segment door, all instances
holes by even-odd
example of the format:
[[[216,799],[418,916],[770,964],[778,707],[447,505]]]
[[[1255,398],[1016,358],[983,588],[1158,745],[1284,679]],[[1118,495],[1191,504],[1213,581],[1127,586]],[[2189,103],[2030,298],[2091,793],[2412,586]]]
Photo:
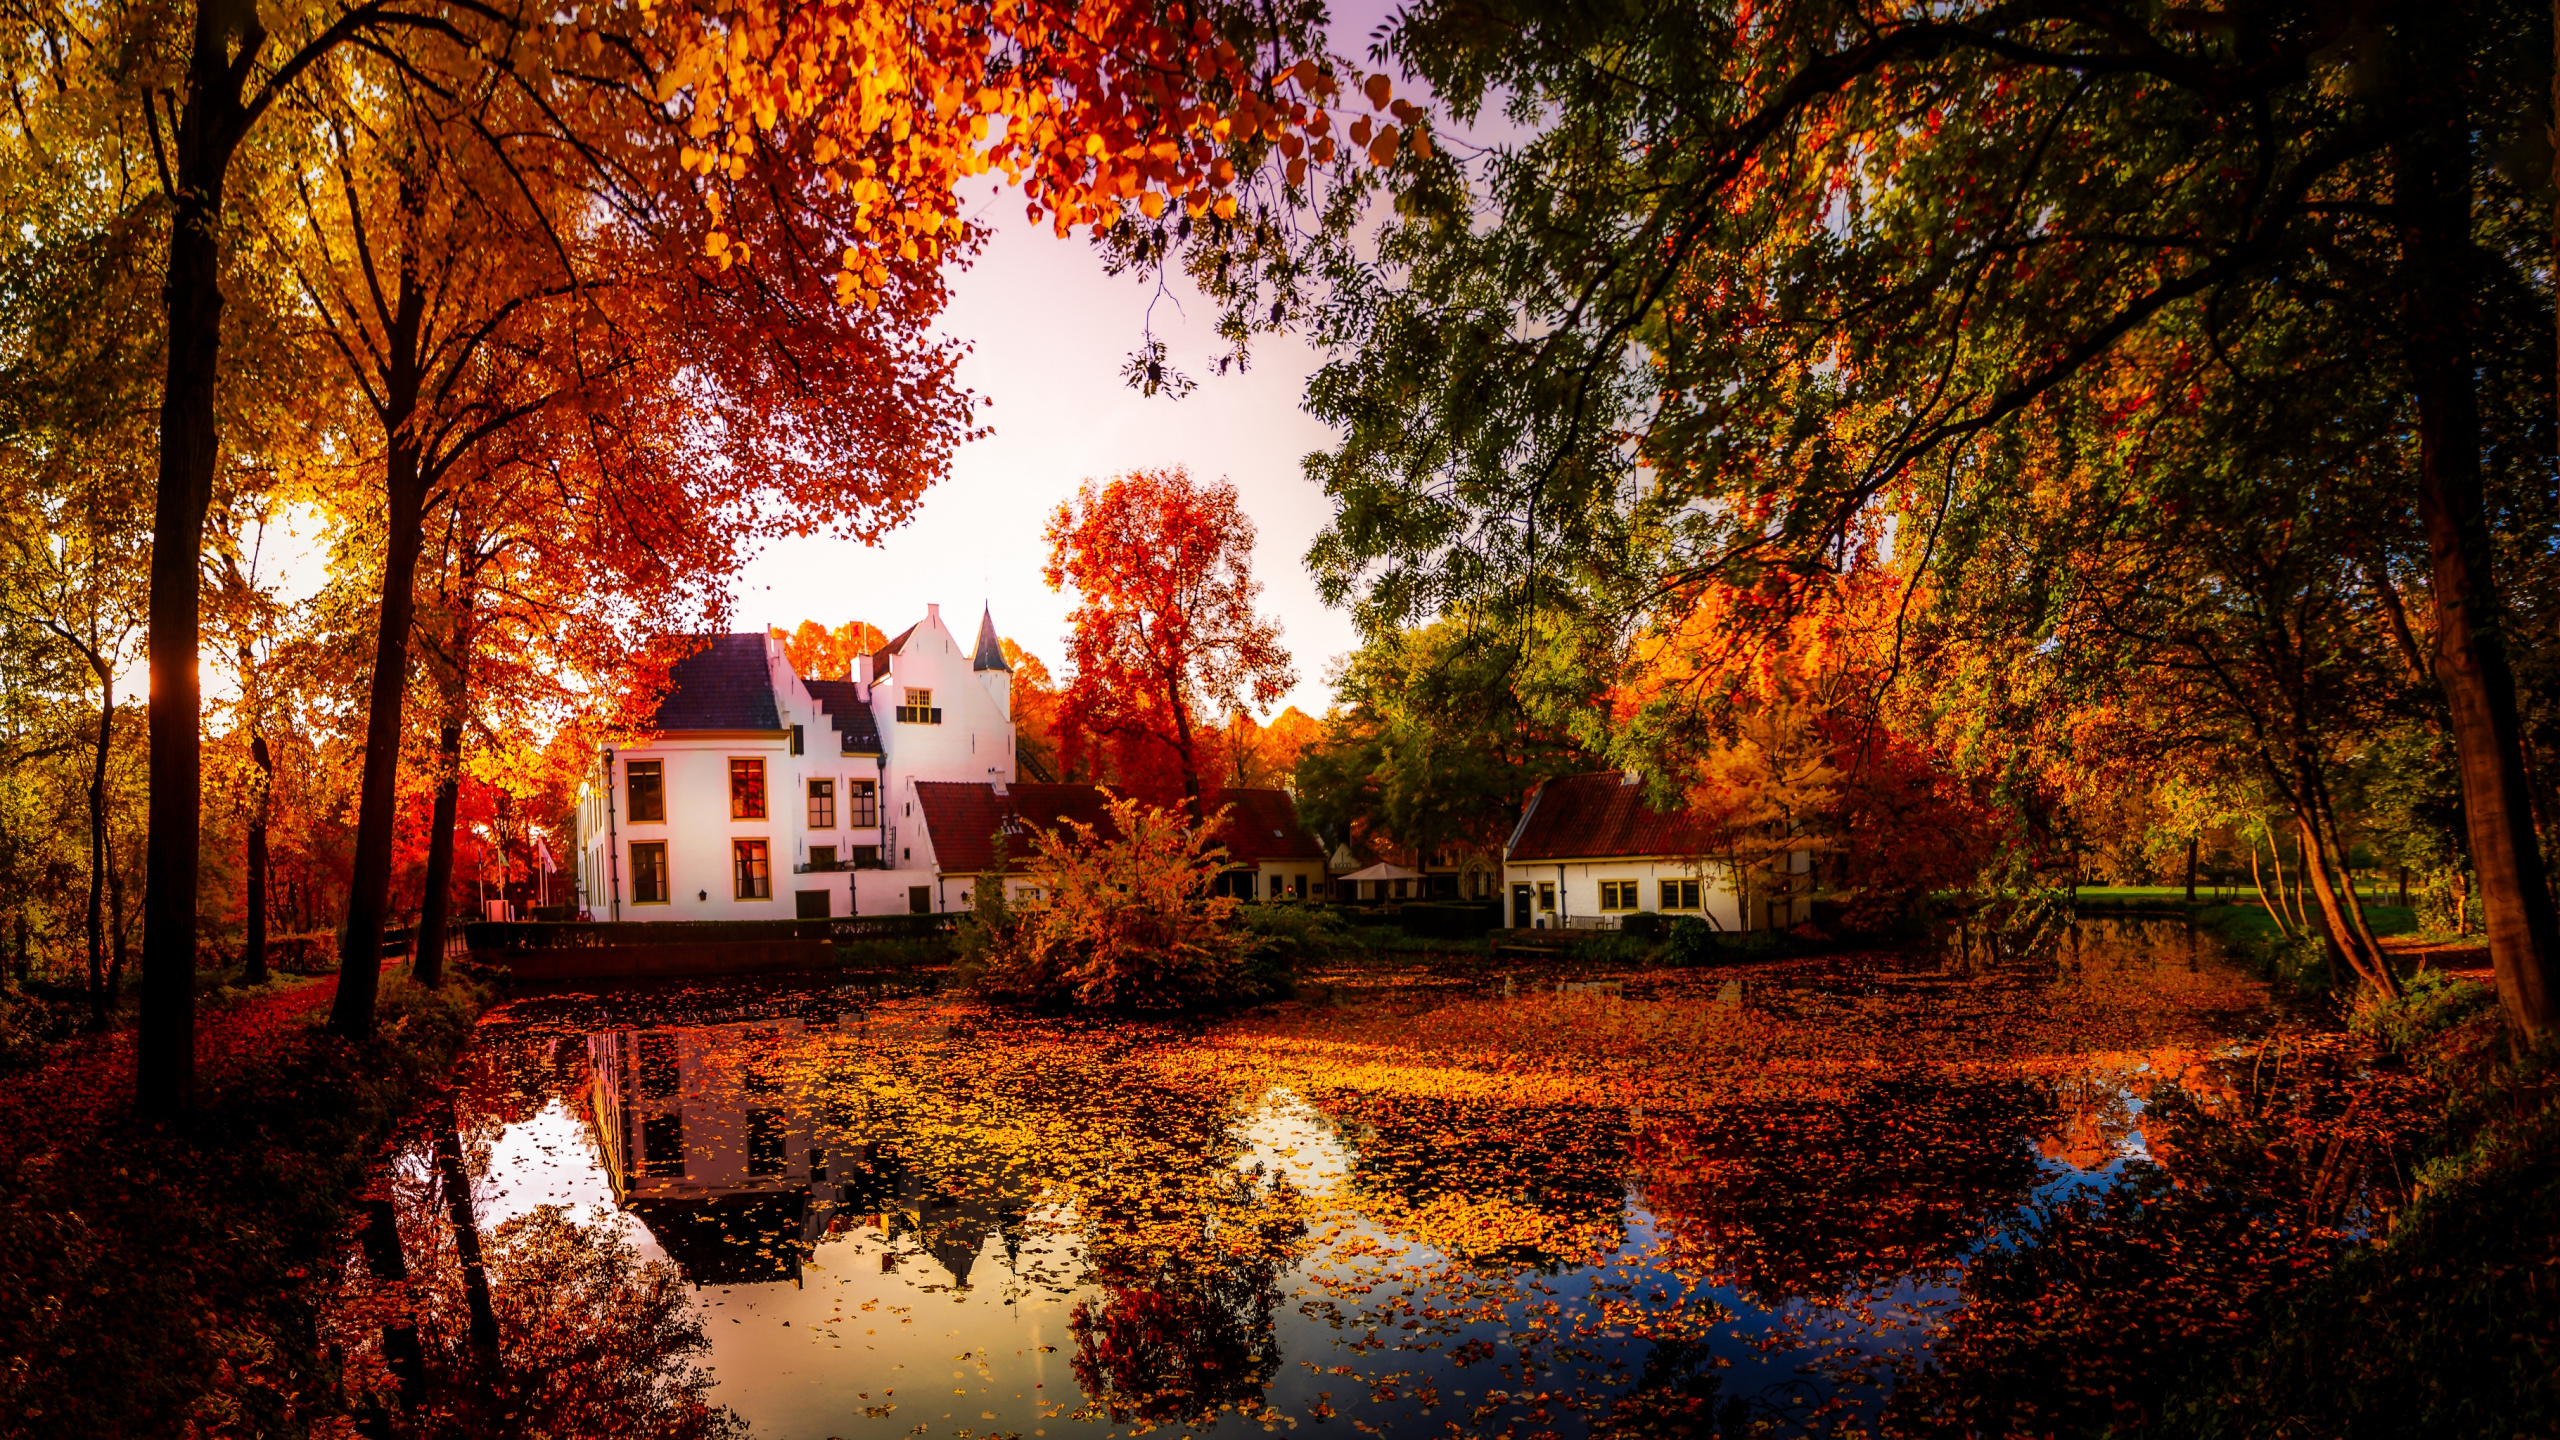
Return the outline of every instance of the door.
[[[920,886],[909,887],[910,913],[921,914],[933,913],[931,886]]]
[[[1532,906],[1533,900],[1532,887],[1526,883],[1517,883],[1512,888],[1512,927],[1525,929],[1531,927],[1533,918]]]
[[[795,891],[796,917],[802,919],[828,919],[831,913],[830,891],[825,889],[804,889]]]

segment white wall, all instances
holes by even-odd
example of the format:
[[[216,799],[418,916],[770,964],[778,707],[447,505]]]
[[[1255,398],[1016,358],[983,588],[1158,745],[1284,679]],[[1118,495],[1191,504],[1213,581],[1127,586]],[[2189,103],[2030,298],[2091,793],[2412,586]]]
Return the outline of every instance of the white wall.
[[[1526,883],[1532,887],[1532,925],[1565,917],[1590,917],[1628,912],[1603,912],[1600,902],[1601,881],[1637,880],[1640,911],[1659,912],[1661,879],[1700,879],[1701,909],[1663,913],[1696,915],[1727,931],[1769,928],[1766,904],[1755,901],[1753,916],[1743,916],[1724,867],[1675,857],[1581,861],[1505,863],[1502,894],[1505,926],[1514,924],[1513,886]],[[1782,924],[1791,925],[1811,919],[1810,901],[1798,899]],[[1554,885],[1557,904],[1553,913],[1536,908],[1539,885]],[[1810,872],[1810,853],[1797,852],[1790,867],[1799,874]]]

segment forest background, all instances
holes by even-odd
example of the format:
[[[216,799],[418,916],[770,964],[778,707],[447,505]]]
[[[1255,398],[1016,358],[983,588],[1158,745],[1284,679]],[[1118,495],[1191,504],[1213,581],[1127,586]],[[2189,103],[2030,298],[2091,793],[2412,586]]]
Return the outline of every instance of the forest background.
[[[997,174],[1117,272],[1182,275],[1219,309],[1226,367],[1284,329],[1332,354],[1306,404],[1343,438],[1308,464],[1337,510],[1309,563],[1364,630],[1327,719],[1209,719],[1209,769],[1228,783],[1292,782],[1326,836],[1380,857],[1496,847],[1536,778],[1606,764],[1724,819],[1728,863],[1814,848],[1823,888],[1878,919],[1946,894],[2029,899],[2088,881],[2291,874],[2286,923],[2375,988],[2394,983],[2349,877],[2403,871],[2452,928],[2486,927],[2513,1023],[2549,1027],[2555,750],[2549,14],[2483,4],[2455,24],[2314,3],[2226,23],[2163,8],[2126,27],[1793,5],[1746,15],[1569,17],[1535,6],[1407,11],[1361,63],[1326,55],[1321,11],[1105,9],[1079,28],[958,4],[891,21],[854,8],[548,12],[387,3],[286,11],[206,8],[191,35],[114,4],[56,13],[11,40],[6,325],[0,932],[17,984],[79,994],[102,1025],[143,971],[144,1095],[183,1104],[194,987],[288,932],[353,965],[335,1023],[369,1027],[373,933],[444,908],[560,813],[590,740],[651,692],[672,652],[628,637],[726,627],[726,576],[778,536],[885,536],[984,423],[930,324],[973,245],[957,186]],[[1164,791],[1165,754],[1025,656],[1025,722],[1059,774]],[[280,606],[261,537],[288,509],[327,526],[330,583]],[[1150,395],[1194,386],[1161,340],[1142,332],[1124,376]],[[1449,140],[1397,80],[1496,141]],[[906,54],[873,79],[804,59]],[[114,683],[147,650],[150,704]]]

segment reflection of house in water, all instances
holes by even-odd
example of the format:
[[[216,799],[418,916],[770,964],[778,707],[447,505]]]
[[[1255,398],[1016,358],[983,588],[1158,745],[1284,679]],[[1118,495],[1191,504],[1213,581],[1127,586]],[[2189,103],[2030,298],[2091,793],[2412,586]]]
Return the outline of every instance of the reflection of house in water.
[[[993,1165],[930,1176],[906,1162],[895,1128],[826,1095],[807,1044],[827,1024],[786,1017],[677,1028],[611,1031],[587,1037],[594,1077],[592,1117],[618,1202],[641,1219],[696,1285],[798,1281],[803,1262],[823,1237],[868,1224],[892,1242],[909,1238],[964,1287],[987,1236],[1001,1234],[1009,1261],[1017,1254],[1024,1206]],[[883,1251],[883,1270],[896,1266],[895,1251]]]

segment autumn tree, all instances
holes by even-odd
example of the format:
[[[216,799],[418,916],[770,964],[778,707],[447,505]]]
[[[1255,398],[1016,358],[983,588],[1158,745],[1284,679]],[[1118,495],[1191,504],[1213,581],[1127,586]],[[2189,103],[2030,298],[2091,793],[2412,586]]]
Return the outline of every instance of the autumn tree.
[[[234,182],[245,172],[253,192],[314,177],[295,145],[319,134],[305,123],[264,124],[293,98],[352,97],[322,72],[349,55],[395,67],[438,45],[483,67],[451,70],[454,101],[563,81],[654,106],[683,129],[673,156],[709,220],[689,238],[723,272],[779,258],[829,269],[836,299],[868,308],[899,304],[892,278],[901,265],[935,268],[966,238],[955,189],[971,177],[1000,171],[1062,228],[1166,215],[1241,245],[1250,237],[1239,193],[1262,176],[1271,187],[1299,184],[1309,144],[1331,157],[1324,103],[1344,92],[1346,68],[1317,55],[1318,10],[1234,4],[879,8],[711,3],[640,12],[532,11],[505,5],[360,4],[316,9],[202,2],[180,18],[101,0],[47,10],[9,37],[13,73],[37,77],[7,133],[14,157],[43,157],[42,131],[68,118],[109,139],[96,174],[156,176],[168,241],[158,269],[166,351],[160,402],[150,637],[152,802],[140,1091],[149,1109],[182,1108],[192,1085],[192,926],[201,785],[197,570],[224,439],[216,405],[225,369],[225,245],[235,235]],[[790,256],[792,241],[763,222],[774,159],[852,205],[853,238],[839,249]],[[621,132],[584,133],[595,159]],[[544,117],[567,126],[584,118],[561,109]],[[368,872],[378,867],[379,840],[368,840]]]
[[[1250,566],[1255,533],[1230,482],[1194,483],[1186,469],[1135,470],[1099,485],[1091,481],[1053,513],[1046,531],[1051,553],[1043,574],[1052,588],[1074,587],[1080,601],[1071,619],[1069,702],[1097,729],[1145,736],[1169,748],[1179,767],[1181,789],[1196,821],[1202,816],[1199,721],[1245,704],[1267,707],[1295,681],[1277,623],[1257,614]]]
[[[1623,637],[1685,581],[1712,576],[1786,601],[1818,590],[1888,520],[1900,562],[1918,566],[2031,485],[2020,457],[2057,430],[2127,442],[2216,388],[2405,397],[2409,462],[2363,515],[2363,532],[2415,542],[2433,615],[2426,669],[2442,695],[2463,776],[2469,847],[2488,895],[2500,992],[2522,1031],[2554,1024],[2560,925],[2534,837],[2494,516],[2551,489],[2548,222],[2533,118],[2547,81],[2548,7],[2488,3],[2448,15],[2312,2],[2216,19],[2173,8],[2097,14],[1830,3],[1590,15],[1527,0],[1495,6],[1431,4],[1403,13],[1383,41],[1464,117],[1501,96],[1530,136],[1392,172],[1399,217],[1373,248],[1337,248],[1327,338],[1344,352],[1312,382],[1312,408],[1346,435],[1314,468],[1340,508],[1315,557],[1334,588],[1371,597],[1373,622],[1397,625],[1465,600],[1523,610],[1566,585],[1597,626]],[[2298,489],[2328,482],[2322,454],[2294,449],[2264,479]],[[2064,577],[2012,574],[2021,606]],[[2057,404],[2105,414],[2085,429],[2051,412]],[[2166,503],[2120,517],[2133,525],[2174,518]]]
[[[790,632],[774,626],[769,634],[783,643],[785,655],[795,672],[805,678],[840,679],[852,673],[858,657],[875,652],[886,645],[887,638],[877,627],[856,619],[830,628],[814,620],[804,620]]]

